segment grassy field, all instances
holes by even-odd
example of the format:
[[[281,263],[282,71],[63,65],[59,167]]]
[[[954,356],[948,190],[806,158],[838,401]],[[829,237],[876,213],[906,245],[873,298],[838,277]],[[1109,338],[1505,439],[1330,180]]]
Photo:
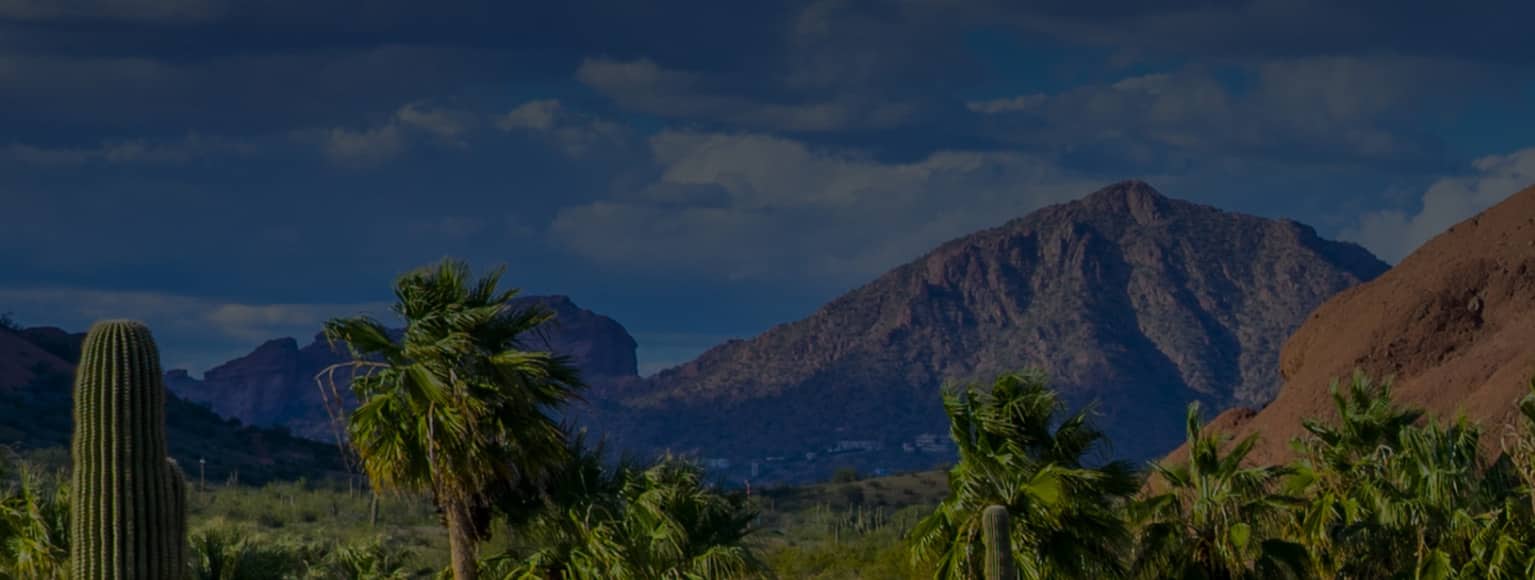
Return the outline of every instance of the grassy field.
[[[760,554],[780,578],[843,579],[895,579],[928,577],[910,566],[902,537],[947,494],[947,477],[943,472],[929,471],[865,479],[849,474],[839,474],[839,480],[815,485],[763,490],[756,503],[762,511],[753,540]]]
[[[435,509],[424,498],[385,496],[379,497],[376,520],[369,490],[329,483],[316,485],[306,482],[271,483],[261,487],[237,486],[211,486],[205,490],[189,489],[189,517],[193,534],[210,529],[234,529],[242,537],[257,544],[280,543],[291,545],[363,545],[379,542],[408,559],[409,568],[421,575],[434,573],[446,565],[448,550],[446,533],[439,523]]]
[[[908,565],[901,538],[946,492],[946,476],[941,472],[922,472],[867,479],[844,474],[842,480],[809,486],[753,490],[753,501],[760,511],[751,542],[780,578],[854,579],[859,578],[913,578],[918,576]],[[375,541],[408,555],[408,568],[423,578],[447,565],[447,539],[434,508],[424,498],[381,496],[375,521],[371,493],[365,488],[335,482],[315,483],[301,481],[260,486],[212,486],[188,491],[192,530],[231,529],[257,543],[364,545]],[[484,554],[496,553],[507,545],[507,534],[499,533],[481,549]]]

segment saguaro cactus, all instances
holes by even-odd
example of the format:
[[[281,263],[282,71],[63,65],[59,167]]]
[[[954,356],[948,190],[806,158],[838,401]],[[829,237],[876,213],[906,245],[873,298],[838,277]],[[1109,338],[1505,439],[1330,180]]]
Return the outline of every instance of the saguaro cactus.
[[[982,515],[982,532],[985,551],[984,573],[987,580],[1016,580],[1017,574],[1014,565],[1010,540],[1009,515],[1005,507],[998,505],[992,505],[985,508]]]
[[[104,321],[93,325],[85,339],[74,390],[73,476],[71,490],[71,563],[73,580],[180,580],[186,576],[186,512],[185,485],[181,471],[167,456],[165,437],[165,392],[157,349],[147,326],[133,321]]]

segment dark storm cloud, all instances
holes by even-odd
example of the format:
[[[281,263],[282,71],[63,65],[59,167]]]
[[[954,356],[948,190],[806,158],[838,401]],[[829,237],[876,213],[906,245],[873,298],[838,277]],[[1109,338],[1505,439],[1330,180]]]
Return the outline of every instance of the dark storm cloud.
[[[0,0],[0,20],[10,20],[28,22],[51,22],[76,20],[121,21],[146,23],[201,22],[215,18],[227,8],[227,3],[215,0]]]
[[[84,134],[105,129],[138,135],[160,131],[222,133],[247,133],[359,121],[414,100],[460,96],[470,99],[517,84],[564,83],[583,60],[594,55],[659,58],[678,66],[707,71],[742,70],[759,66],[769,55],[757,47],[775,46],[784,17],[776,8],[752,8],[714,2],[676,2],[660,10],[638,3],[564,2],[547,3],[455,2],[426,6],[416,2],[254,2],[201,4],[185,0],[186,8],[160,13],[155,2],[76,2],[62,5],[11,0],[0,9],[0,103],[0,123],[18,133],[45,134],[55,140],[69,139],[71,127]],[[198,18],[171,18],[185,12]]]
[[[993,3],[993,15],[1022,30],[1075,42],[1090,43],[1132,54],[1173,54],[1208,59],[1257,59],[1369,53],[1415,55],[1524,66],[1535,65],[1535,44],[1528,42],[1528,22],[1535,18],[1535,3],[1519,0],[1472,0],[1464,3],[1433,0],[1148,0],[1110,0],[1101,2],[1043,1]]]
[[[71,123],[87,133],[104,127],[135,135],[158,131],[236,134],[365,123],[414,100],[451,98],[490,114],[502,103],[492,96],[510,84],[563,86],[573,77],[627,111],[733,127],[801,134],[825,142],[857,140],[895,150],[915,138],[881,133],[903,128],[929,142],[986,146],[990,143],[954,93],[983,81],[987,73],[963,42],[965,32],[982,26],[1026,39],[1051,38],[1071,44],[1101,45],[1141,55],[1173,54],[1259,69],[1274,59],[1415,56],[1482,66],[1529,63],[1530,43],[1499,39],[1528,3],[1505,2],[1443,15],[1420,2],[1361,8],[1330,2],[1132,2],[1120,3],[819,0],[783,3],[664,2],[659,4],[588,1],[545,3],[455,2],[424,8],[419,3],[388,1],[360,6],[336,1],[233,3],[204,0],[45,3],[13,0],[0,13],[0,82],[0,121],[22,133],[68,141]],[[1454,81],[1425,69],[1424,84]],[[1489,68],[1492,80],[1514,76]]]
[[[114,56],[126,53],[164,60],[193,60],[250,53],[319,51],[388,45],[451,46],[490,50],[537,51],[562,62],[552,63],[565,72],[586,55],[607,52],[619,57],[650,55],[693,68],[721,69],[752,60],[753,52],[747,48],[764,46],[777,37],[788,10],[777,3],[736,4],[691,0],[644,3],[579,0],[534,3],[467,0],[426,4],[409,0],[381,0],[360,4],[338,0],[271,0],[260,2],[229,2],[213,0],[178,0],[206,18],[125,23],[111,16],[116,11],[168,4],[151,0],[67,0],[57,5],[74,5],[69,9],[48,9],[56,18],[19,18],[0,7],[0,23],[7,33],[0,42],[5,48],[82,56]],[[656,32],[689,32],[686,44]],[[18,5],[56,6],[50,2],[21,0]]]
[[[1389,57],[1319,57],[1265,63],[1238,71],[1244,83],[1239,89],[1204,67],[1188,67],[1170,72],[1128,77],[1108,84],[1080,86],[1057,94],[1038,93],[969,102],[968,109],[989,118],[988,132],[1014,146],[1060,152],[1064,162],[1086,168],[1123,168],[1144,171],[1188,170],[1190,165],[1216,163],[1232,158],[1279,160],[1294,164],[1367,164],[1414,172],[1435,172],[1447,170],[1446,146],[1432,130],[1446,119],[1422,113],[1479,102],[1471,94],[1498,89],[1497,67],[1425,58]]]
[[[426,108],[403,107],[393,120],[377,126],[360,126],[339,139],[330,133],[289,135],[251,141],[252,152],[192,155],[190,148],[205,145],[193,140],[170,141],[140,149],[121,144],[75,149],[0,149],[0,192],[5,208],[0,220],[0,261],[10,266],[0,273],[0,287],[46,280],[73,286],[192,290],[206,296],[292,300],[349,300],[355,292],[384,289],[394,273],[451,253],[482,262],[515,260],[531,266],[550,254],[537,234],[563,204],[587,202],[602,194],[622,164],[576,163],[539,140],[486,131],[456,136]],[[358,144],[392,133],[404,149],[386,162],[375,158],[377,146]]]
[[[284,131],[303,126],[356,122],[391,111],[405,102],[460,90],[466,84],[489,82],[495,68],[508,62],[502,56],[453,48],[396,45],[320,52],[255,54],[179,62],[134,56],[92,57],[0,53],[0,98],[10,105],[0,110],[0,122],[20,134],[47,139],[68,139],[71,135],[101,133],[142,136],[197,131],[213,134],[254,134]]]

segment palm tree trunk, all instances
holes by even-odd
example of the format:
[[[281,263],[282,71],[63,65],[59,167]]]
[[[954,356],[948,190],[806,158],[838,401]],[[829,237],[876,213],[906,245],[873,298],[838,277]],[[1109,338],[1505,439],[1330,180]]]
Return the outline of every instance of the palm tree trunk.
[[[462,501],[451,500],[444,505],[449,534],[451,561],[451,566],[454,580],[477,580],[476,538],[472,528],[473,524],[468,508]]]

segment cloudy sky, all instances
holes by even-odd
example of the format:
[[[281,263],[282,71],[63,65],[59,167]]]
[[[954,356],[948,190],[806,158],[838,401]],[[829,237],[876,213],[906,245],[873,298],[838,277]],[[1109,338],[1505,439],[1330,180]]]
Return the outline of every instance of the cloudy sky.
[[[639,340],[646,371],[678,362],[725,338],[750,335],[809,313],[826,300],[941,242],[1122,179],[1144,178],[1169,195],[1265,216],[1295,218],[1395,261],[1440,229],[1535,181],[1535,3],[1524,0],[1441,2],[1410,0],[1147,0],[1078,1],[820,0],[787,2],[473,1],[0,0],[0,310],[27,324],[84,328],[93,318],[129,315],[156,326],[168,364],[200,371],[274,336],[310,336],[325,317],[377,311],[397,273],[451,254],[484,266],[507,263],[511,282],[531,293],[560,293],[624,323]]]

